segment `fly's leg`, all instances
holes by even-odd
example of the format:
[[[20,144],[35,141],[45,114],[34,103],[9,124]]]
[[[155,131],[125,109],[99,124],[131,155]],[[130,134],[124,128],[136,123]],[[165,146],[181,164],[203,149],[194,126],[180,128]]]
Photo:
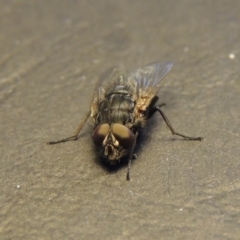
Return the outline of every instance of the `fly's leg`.
[[[160,105],[155,107],[151,110],[149,115],[152,116],[157,110],[161,115],[168,127],[171,131],[173,135],[176,135],[181,137],[187,140],[200,141],[204,140],[203,139],[202,137],[190,137],[176,132],[172,126],[170,122],[164,113],[160,108],[166,104],[162,104]]]
[[[46,143],[49,145],[58,144],[58,143],[70,141],[79,139],[78,138],[78,136],[81,130],[85,124],[90,115],[90,111],[89,111],[86,116],[85,118],[80,124],[74,135],[67,138],[56,141],[51,141]]]
[[[131,163],[134,156],[134,158],[136,157],[135,154],[133,154],[136,144],[136,140],[138,135],[138,132],[135,133],[137,134],[135,134],[133,143],[130,154],[128,160],[128,167],[127,171],[126,180],[130,181],[130,173]]]

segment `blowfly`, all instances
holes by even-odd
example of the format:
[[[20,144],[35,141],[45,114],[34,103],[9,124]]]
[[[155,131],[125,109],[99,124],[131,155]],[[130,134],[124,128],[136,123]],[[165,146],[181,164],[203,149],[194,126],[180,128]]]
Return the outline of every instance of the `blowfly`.
[[[124,156],[128,156],[128,166],[126,179],[130,181],[130,174],[131,162],[134,155],[134,151],[139,133],[145,126],[154,113],[159,112],[172,134],[179,136],[187,140],[192,140],[201,141],[202,137],[190,137],[176,132],[161,108],[164,104],[158,105],[158,92],[163,82],[162,81],[172,68],[172,63],[168,62],[157,62],[138,69],[126,76],[123,68],[115,68],[112,72],[106,84],[99,86],[94,94],[91,106],[84,120],[82,121],[74,135],[61,140],[48,142],[49,145],[73,140],[77,140],[80,132],[89,117],[93,118],[94,128],[92,135],[92,140],[99,150],[100,156],[111,164],[117,164]]]

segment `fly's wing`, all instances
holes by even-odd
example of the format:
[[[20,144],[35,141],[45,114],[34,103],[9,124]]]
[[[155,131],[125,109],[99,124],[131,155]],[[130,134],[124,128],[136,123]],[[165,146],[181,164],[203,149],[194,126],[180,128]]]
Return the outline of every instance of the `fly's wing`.
[[[100,77],[98,82],[95,87],[95,97],[99,98],[101,101],[109,91],[117,85],[122,85],[118,83],[120,83],[126,81],[125,78],[125,71],[123,66],[121,65],[118,66],[113,68],[110,68],[103,73]]]
[[[101,99],[105,98],[105,96],[112,92],[116,87],[117,86],[123,86],[127,84],[124,67],[121,65],[118,66],[114,68],[112,68],[105,72],[102,78],[101,84],[99,84],[97,88],[98,92],[98,98]]]
[[[138,110],[145,111],[150,104],[154,96],[156,96],[163,82],[164,77],[166,76],[171,69],[173,64],[169,62],[157,62],[144,67],[139,69],[131,73],[128,77],[129,82],[136,82],[137,84],[136,97],[136,107]]]
[[[151,93],[156,95],[158,91],[162,84],[162,81],[169,72],[171,69],[173,64],[169,62],[156,62],[145,67],[138,69],[130,74],[128,78],[129,78],[130,81],[136,81],[139,89],[140,90]]]
[[[125,71],[122,65],[117,66],[117,67],[109,69],[108,70],[104,72],[100,78],[100,80],[96,86],[95,91],[95,92],[91,107],[91,115],[93,118],[97,115],[98,111],[99,103],[105,99],[106,95],[110,94],[114,90],[116,86],[120,86],[128,84],[127,83],[125,75]]]

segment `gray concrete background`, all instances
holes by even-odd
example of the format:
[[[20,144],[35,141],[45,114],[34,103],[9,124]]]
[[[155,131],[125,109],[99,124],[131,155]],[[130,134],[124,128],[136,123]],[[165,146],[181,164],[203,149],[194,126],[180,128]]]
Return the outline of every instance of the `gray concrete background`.
[[[240,164],[239,160],[240,94],[239,68],[240,64],[240,1],[174,0],[126,1],[85,1],[30,1],[26,0],[10,1],[1,0],[0,17],[0,173],[0,239],[240,239]],[[121,62],[130,71],[154,61],[173,61],[174,67],[160,92],[161,102],[167,103],[164,111],[177,131],[194,136],[201,136],[205,138],[203,142],[175,141],[160,117],[156,115],[149,125],[143,138],[138,147],[138,159],[132,164],[132,178],[130,182],[126,182],[126,165],[111,173],[100,164],[91,140],[91,124],[84,127],[79,141],[50,146],[45,145],[47,141],[69,136],[74,132],[88,110],[94,85],[105,70]]]

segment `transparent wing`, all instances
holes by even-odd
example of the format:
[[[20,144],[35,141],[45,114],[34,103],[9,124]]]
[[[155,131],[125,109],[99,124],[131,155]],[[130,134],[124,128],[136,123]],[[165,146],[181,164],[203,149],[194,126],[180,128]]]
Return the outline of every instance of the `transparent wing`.
[[[133,81],[137,82],[138,87],[138,91],[144,92],[149,94],[156,95],[163,82],[162,81],[167,74],[168,74],[171,69],[173,65],[171,62],[157,62],[152,64],[151,64],[137,70],[131,73],[130,73],[128,77],[129,81]]]
[[[123,66],[122,65],[118,65],[118,66],[107,69],[105,72],[103,72],[99,79],[99,80],[95,87],[95,96],[99,98],[99,100],[100,100],[104,99],[105,95],[106,94],[116,85],[118,84],[125,79],[125,70]]]
[[[125,70],[123,66],[121,65],[119,65],[113,69],[109,78],[108,81],[110,81],[110,82],[118,84],[120,82],[124,81],[125,77]]]

